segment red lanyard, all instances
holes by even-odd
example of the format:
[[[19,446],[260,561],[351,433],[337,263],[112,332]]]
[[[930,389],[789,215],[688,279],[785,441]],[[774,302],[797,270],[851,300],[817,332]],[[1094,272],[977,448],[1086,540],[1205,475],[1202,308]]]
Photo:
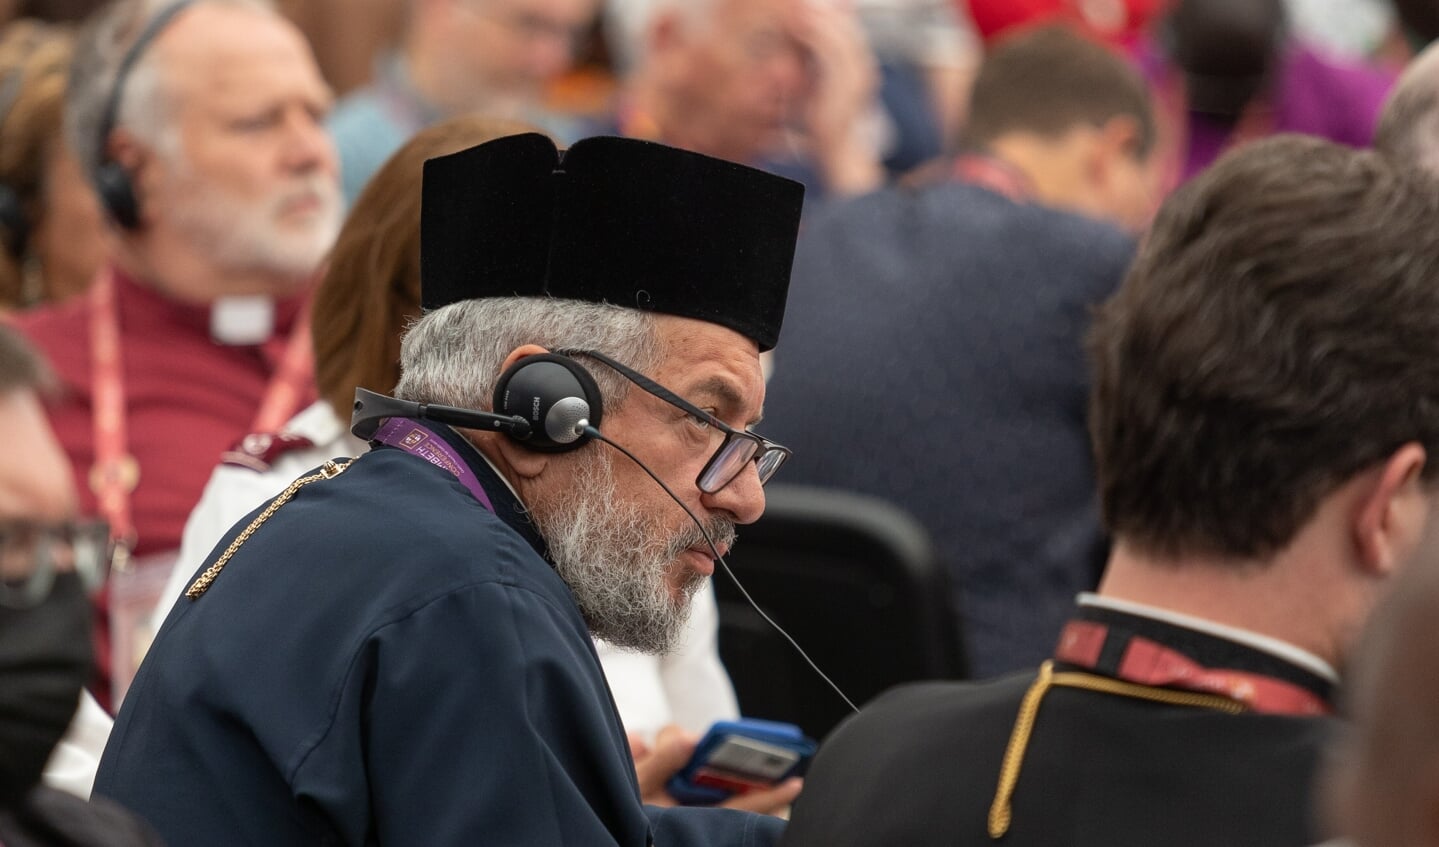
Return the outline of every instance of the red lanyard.
[[[1219,695],[1242,703],[1250,712],[1297,716],[1314,716],[1331,714],[1333,710],[1329,703],[1316,694],[1290,682],[1261,674],[1234,670],[1207,668],[1178,652],[1148,638],[1133,636],[1128,640],[1115,677],[1122,680],[1148,686],[1179,689]],[[1094,670],[1109,633],[1109,626],[1091,621],[1072,620],[1064,627],[1055,656],[1059,661]]]
[[[988,189],[1018,203],[1028,201],[1034,194],[1033,183],[1021,170],[994,156],[978,154],[962,154],[954,158],[952,173],[953,178]]]
[[[90,336],[92,355],[93,432],[96,458],[89,475],[89,484],[97,499],[98,512],[110,523],[112,536],[122,551],[117,558],[117,565],[137,543],[130,496],[138,484],[141,470],[137,458],[129,451],[119,312],[114,271],[103,267],[90,291]],[[308,300],[294,322],[283,357],[270,381],[251,427],[252,432],[275,432],[296,412],[313,374],[313,355],[308,328]]]

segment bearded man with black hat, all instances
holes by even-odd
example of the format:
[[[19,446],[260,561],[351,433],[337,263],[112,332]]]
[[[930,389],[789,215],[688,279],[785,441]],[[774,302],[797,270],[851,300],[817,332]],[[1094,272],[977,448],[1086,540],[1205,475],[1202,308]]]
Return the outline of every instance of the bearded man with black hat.
[[[232,528],[169,615],[130,690],[101,765],[95,790],[135,808],[175,844],[766,844],[776,838],[779,820],[727,810],[642,807],[627,744],[589,635],[638,650],[664,651],[681,629],[690,596],[733,540],[734,526],[758,519],[765,503],[761,486],[788,452],[750,432],[765,398],[758,354],[776,344],[803,194],[797,184],[737,165],[647,142],[590,138],[560,156],[547,138],[510,137],[426,163],[421,256],[424,315],[403,341],[398,398],[358,398],[355,430],[377,446],[363,457],[328,462]]]

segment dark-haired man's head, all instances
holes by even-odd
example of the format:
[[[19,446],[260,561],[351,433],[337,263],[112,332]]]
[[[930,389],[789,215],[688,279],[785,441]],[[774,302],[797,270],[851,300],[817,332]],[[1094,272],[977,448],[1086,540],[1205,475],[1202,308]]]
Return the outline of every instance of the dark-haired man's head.
[[[1100,310],[1089,342],[1095,372],[1091,419],[1103,508],[1117,547],[1151,561],[1228,563],[1235,572],[1264,573],[1268,564],[1301,551],[1311,564],[1323,559],[1333,565],[1323,580],[1299,581],[1285,602],[1306,600],[1307,626],[1329,631],[1316,650],[1340,654],[1388,576],[1419,540],[1428,512],[1439,429],[1439,190],[1373,154],[1299,136],[1285,136],[1243,147],[1173,195],[1163,206],[1122,287]]]
[[[973,87],[965,139],[966,146],[993,154],[1020,168],[1033,184],[1036,195],[1042,202],[1112,221],[1132,229],[1140,228],[1151,214],[1157,181],[1153,152],[1155,128],[1148,92],[1141,77],[1120,57],[1102,45],[1060,26],[1022,32],[1002,40],[983,63]]]

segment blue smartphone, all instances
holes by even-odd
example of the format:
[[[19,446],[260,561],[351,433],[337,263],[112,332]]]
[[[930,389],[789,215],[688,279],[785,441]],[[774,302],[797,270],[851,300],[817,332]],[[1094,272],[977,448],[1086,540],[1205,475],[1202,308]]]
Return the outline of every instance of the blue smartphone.
[[[716,722],[698,744],[689,762],[667,782],[666,789],[675,800],[686,805],[710,805],[722,802],[732,796],[761,788],[768,788],[792,776],[801,775],[818,746],[814,741],[804,736],[799,727],[790,724],[754,719]]]

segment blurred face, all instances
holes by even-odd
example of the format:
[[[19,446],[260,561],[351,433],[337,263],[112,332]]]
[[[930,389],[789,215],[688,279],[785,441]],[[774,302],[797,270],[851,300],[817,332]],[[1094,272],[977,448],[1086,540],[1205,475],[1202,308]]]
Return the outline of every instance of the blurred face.
[[[713,553],[693,521],[642,469],[607,445],[596,443],[557,458],[532,500],[531,512],[561,575],[570,586],[594,634],[619,645],[659,654],[673,648],[687,618],[691,596],[713,572]],[[674,406],[632,386],[621,404],[605,416],[603,432],[632,453],[669,486],[703,524],[723,556],[733,542],[735,525],[754,522],[764,510],[764,495],[753,463],[714,494],[700,491],[695,481],[725,436]],[[732,331],[700,321],[664,316],[657,319],[662,345],[662,364],[648,376],[734,428],[747,430],[758,420],[765,394],[756,345]]]
[[[341,215],[335,151],[322,125],[332,99],[302,35],[283,19],[247,9],[202,5],[185,12],[152,48],[172,104],[176,150],[162,151],[150,211],[225,270],[303,277],[313,272],[337,235]]]
[[[736,160],[753,160],[773,148],[811,87],[805,51],[792,33],[793,0],[716,0],[708,20],[687,21],[680,37],[680,86],[690,107],[686,114],[693,125],[685,130],[699,135],[707,152]]]
[[[33,390],[14,390],[0,397],[0,500],[0,716],[0,807],[6,807],[38,781],[48,756],[65,731],[90,670],[89,626],[91,607],[75,565],[74,549],[62,527],[73,516],[76,502],[70,468]]]
[[[67,520],[74,515],[77,503],[69,462],[50,428],[39,400],[32,390],[19,390],[0,395],[0,442],[8,446],[0,454],[0,521],[30,520],[51,523]]]
[[[454,0],[457,4],[452,37],[462,74],[490,97],[531,103],[540,97],[546,84],[568,69],[574,61],[577,43],[592,22],[596,12],[596,0]]]

